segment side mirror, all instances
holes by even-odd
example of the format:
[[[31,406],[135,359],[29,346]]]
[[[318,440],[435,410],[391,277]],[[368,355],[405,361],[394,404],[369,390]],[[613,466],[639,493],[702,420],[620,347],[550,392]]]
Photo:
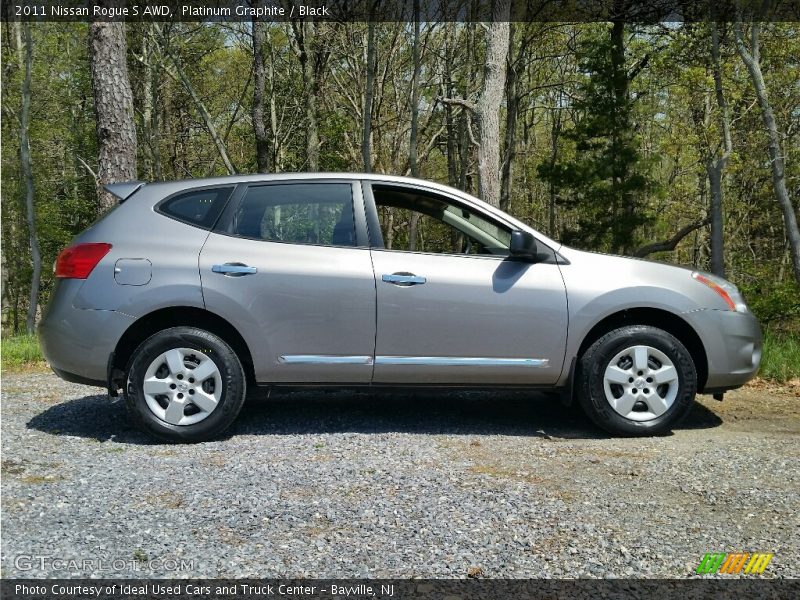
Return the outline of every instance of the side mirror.
[[[534,261],[537,257],[538,249],[536,241],[534,237],[531,233],[519,230],[514,230],[511,234],[511,239],[509,247],[510,255],[513,257]]]

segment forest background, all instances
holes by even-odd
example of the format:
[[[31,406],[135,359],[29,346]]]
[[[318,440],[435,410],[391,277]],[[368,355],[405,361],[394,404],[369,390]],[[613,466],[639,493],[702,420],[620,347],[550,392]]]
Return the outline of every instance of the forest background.
[[[609,22],[509,22],[509,0],[493,0],[488,21],[453,20],[453,14],[469,14],[477,0],[445,0],[431,13],[431,3],[409,0],[408,20],[359,21],[79,22],[2,22],[2,310],[4,367],[39,358],[32,332],[53,287],[52,265],[59,251],[114,203],[101,184],[134,179],[155,181],[249,172],[362,171],[416,176],[454,186],[485,199],[560,241],[582,249],[639,256],[712,271],[735,282],[768,331],[764,375],[778,380],[800,377],[800,238],[797,225],[800,190],[800,23],[739,20],[641,23],[621,12]]]

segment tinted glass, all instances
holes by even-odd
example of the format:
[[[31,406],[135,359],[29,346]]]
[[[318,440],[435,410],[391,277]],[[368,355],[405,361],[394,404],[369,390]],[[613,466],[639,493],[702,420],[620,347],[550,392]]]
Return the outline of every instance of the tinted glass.
[[[234,187],[226,187],[191,191],[171,198],[159,206],[158,210],[166,215],[203,228],[210,229],[223,209],[226,202]]]
[[[511,234],[510,230],[460,205],[453,204],[443,197],[405,189],[374,186],[373,192],[386,249],[448,254],[475,254],[508,255]]]
[[[234,235],[267,241],[303,244],[342,246],[355,246],[355,232],[351,185],[346,183],[314,183],[306,184],[292,183],[258,186],[249,188],[233,215],[228,232]]]

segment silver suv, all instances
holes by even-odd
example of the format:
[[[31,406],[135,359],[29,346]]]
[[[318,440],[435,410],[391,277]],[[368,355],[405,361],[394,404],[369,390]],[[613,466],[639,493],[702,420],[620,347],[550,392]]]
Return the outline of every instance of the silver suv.
[[[557,389],[566,404],[576,399],[595,424],[617,435],[652,435],[669,429],[688,413],[697,392],[718,395],[744,384],[758,372],[762,342],[760,327],[733,284],[712,275],[658,263],[578,251],[559,244],[499,210],[455,189],[419,180],[378,175],[318,173],[238,176],[177,182],[113,184],[107,187],[120,201],[116,208],[80,235],[57,257],[55,289],[39,329],[44,354],[55,372],[65,380],[106,387],[113,397],[122,392],[132,417],[144,430],[170,441],[203,441],[221,434],[234,420],[253,386],[458,386]]]

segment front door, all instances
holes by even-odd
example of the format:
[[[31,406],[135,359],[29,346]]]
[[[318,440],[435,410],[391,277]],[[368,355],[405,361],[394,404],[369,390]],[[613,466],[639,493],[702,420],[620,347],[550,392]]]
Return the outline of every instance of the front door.
[[[375,334],[375,284],[369,250],[365,240],[361,247],[356,222],[364,220],[359,185],[348,181],[298,181],[254,184],[236,193],[215,231],[211,233],[201,252],[199,263],[205,307],[236,325],[252,352],[256,381],[274,383],[369,383],[371,379]]]
[[[377,383],[519,385],[555,384],[563,367],[567,330],[567,310],[565,286],[555,259],[530,264],[507,258],[511,229],[456,199],[408,187],[375,184],[371,187],[385,247],[371,250],[377,289],[377,331],[373,382]]]

